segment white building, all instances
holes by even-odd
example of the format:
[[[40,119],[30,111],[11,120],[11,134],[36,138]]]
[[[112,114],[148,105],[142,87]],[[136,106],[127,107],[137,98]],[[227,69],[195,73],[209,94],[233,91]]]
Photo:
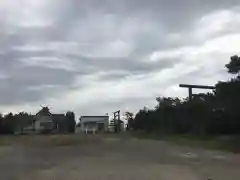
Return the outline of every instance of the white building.
[[[33,126],[35,131],[38,132],[47,131],[51,131],[53,129],[53,125],[52,116],[50,112],[49,111],[48,107],[43,107],[42,110],[39,111],[36,115],[34,119]]]
[[[50,116],[36,116],[34,123],[34,127],[35,131],[42,131],[47,130],[45,131],[49,130],[49,131],[53,129],[53,124],[52,117]]]
[[[106,132],[108,131],[109,121],[109,116],[81,116],[80,119],[80,128],[82,132],[87,132],[85,133],[91,132],[95,133],[96,132]]]

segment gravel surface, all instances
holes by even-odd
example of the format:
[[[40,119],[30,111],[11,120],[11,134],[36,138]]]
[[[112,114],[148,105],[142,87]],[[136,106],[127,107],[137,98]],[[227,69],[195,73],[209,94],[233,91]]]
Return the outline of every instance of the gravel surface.
[[[77,144],[61,146],[50,146],[32,145],[27,145],[16,144],[0,146],[0,179],[3,180],[41,180],[51,180],[55,179],[62,180],[134,180],[204,180],[210,179],[215,180],[240,180],[240,174],[239,168],[240,166],[239,155],[218,151],[212,151],[187,147],[178,146],[162,141],[144,140],[140,140],[132,138],[122,138],[118,137],[112,138],[102,137],[101,141],[91,140]],[[46,135],[42,138],[48,138]]]

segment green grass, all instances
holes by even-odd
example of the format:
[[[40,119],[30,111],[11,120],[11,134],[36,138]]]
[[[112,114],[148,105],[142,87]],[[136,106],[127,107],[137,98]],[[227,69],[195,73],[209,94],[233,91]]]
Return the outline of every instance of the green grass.
[[[172,136],[167,136],[163,138],[163,139],[174,143],[178,145],[182,145],[194,147],[199,147],[209,149],[217,149],[226,150],[229,148],[221,141],[217,140],[213,137],[199,137],[187,135],[170,135]]]
[[[83,134],[45,134],[39,135],[0,135],[0,146],[12,145],[29,146],[36,146],[34,147],[42,146],[46,146],[44,147],[51,146],[73,146],[84,145],[90,143],[101,143],[106,142],[103,140],[107,140],[110,138],[132,138],[127,133],[125,134],[109,134],[105,133],[107,134],[97,134],[93,135],[91,134],[87,135]]]
[[[134,137],[142,139],[146,139],[161,140],[165,141],[179,145],[193,147],[209,149],[216,150],[220,150],[232,152],[240,152],[240,142],[238,139],[232,138],[233,139],[227,141],[225,140],[221,140],[215,136],[203,136],[205,137],[199,136],[186,134],[182,135],[162,134],[156,133],[134,132],[133,135]]]
[[[8,145],[12,145],[31,146],[69,146],[80,145],[88,143],[92,143],[92,142],[96,143],[102,140],[97,136],[90,136],[71,134],[61,135],[57,134],[59,135],[21,135],[13,136],[15,135],[9,136],[0,136],[0,146]]]
[[[52,135],[14,135],[8,136],[0,135],[0,146],[14,145],[27,146],[34,146],[36,147],[41,146],[45,147],[52,146],[79,146],[84,145],[90,143],[99,143],[110,138],[117,138],[126,139],[134,137],[140,139],[147,139],[162,140],[179,145],[202,148],[220,150],[228,151],[233,152],[240,152],[240,142],[238,138],[233,138],[227,141],[225,140],[221,140],[216,137],[202,137],[190,135],[174,135],[153,133],[137,132],[132,133],[110,134],[83,135],[85,134],[72,134],[58,135],[60,134]]]

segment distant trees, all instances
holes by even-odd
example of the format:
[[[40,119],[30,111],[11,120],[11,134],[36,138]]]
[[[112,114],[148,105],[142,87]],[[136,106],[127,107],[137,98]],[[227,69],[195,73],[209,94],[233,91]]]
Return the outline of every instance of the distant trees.
[[[33,117],[32,115],[27,113],[28,112],[21,112],[19,113],[14,115],[15,119],[14,118],[15,122],[15,130],[20,131],[22,134],[24,127],[31,126],[33,122]]]
[[[232,56],[230,62],[226,66],[229,73],[238,75],[227,82],[219,82],[216,84],[216,88],[213,93],[209,93],[205,94],[201,93],[194,96],[190,102],[188,98],[183,99],[168,97],[156,97],[157,105],[154,109],[149,110],[145,108],[139,111],[136,115],[133,121],[133,129],[138,130],[144,130],[148,132],[169,133],[188,133],[200,135],[213,134],[233,134],[240,133],[240,110],[239,106],[240,98],[240,78],[239,74],[240,70],[240,58],[237,56]]]
[[[129,112],[125,112],[125,117],[128,123],[127,124],[127,130],[131,130],[132,129],[134,125],[133,124],[133,113]]]
[[[10,112],[11,113],[9,113],[5,115],[0,114],[0,134],[12,134],[16,132],[21,133],[23,133],[26,128],[31,128],[33,124],[34,116],[25,112],[19,112],[18,114],[14,114]],[[53,115],[52,120],[53,118],[53,123],[58,126],[58,133],[74,133],[76,124],[75,120],[75,116],[74,112],[68,111],[64,117],[64,113],[58,120],[58,114],[57,117]],[[49,116],[47,115],[51,116],[51,114],[48,107],[43,107],[41,111],[39,111],[38,115]],[[54,128],[56,128],[55,125]]]
[[[224,66],[228,69],[228,71],[229,73],[234,74],[239,74],[240,68],[240,57],[236,55],[233,56],[229,59],[231,59],[229,63]]]
[[[16,121],[14,120],[15,118],[13,114],[11,113],[9,113],[3,117],[1,117],[2,122],[1,123],[1,133],[8,134],[13,134],[14,131],[16,126]]]
[[[7,114],[3,116],[4,115],[0,114],[0,134],[12,134],[17,131],[22,132],[24,127],[32,125],[33,117],[32,115],[25,112],[21,112],[17,114],[14,114],[10,112],[10,113]]]
[[[75,119],[75,115],[74,112],[69,111],[66,113],[66,117],[67,123],[66,122],[67,128],[69,133],[74,133],[75,131],[76,123]]]
[[[3,128],[3,116],[0,112],[0,134],[2,134]]]

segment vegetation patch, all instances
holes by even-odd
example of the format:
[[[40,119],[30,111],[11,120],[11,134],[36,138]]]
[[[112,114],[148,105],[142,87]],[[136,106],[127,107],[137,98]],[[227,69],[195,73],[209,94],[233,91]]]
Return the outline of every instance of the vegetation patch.
[[[97,143],[101,141],[101,140],[102,139],[97,136],[92,136],[78,135],[70,134],[62,135],[56,134],[58,135],[34,135],[28,136],[30,135],[12,136],[1,136],[0,139],[0,146],[9,145],[31,146],[39,147],[44,146],[42,147],[53,146],[72,146],[85,145],[88,143]]]

